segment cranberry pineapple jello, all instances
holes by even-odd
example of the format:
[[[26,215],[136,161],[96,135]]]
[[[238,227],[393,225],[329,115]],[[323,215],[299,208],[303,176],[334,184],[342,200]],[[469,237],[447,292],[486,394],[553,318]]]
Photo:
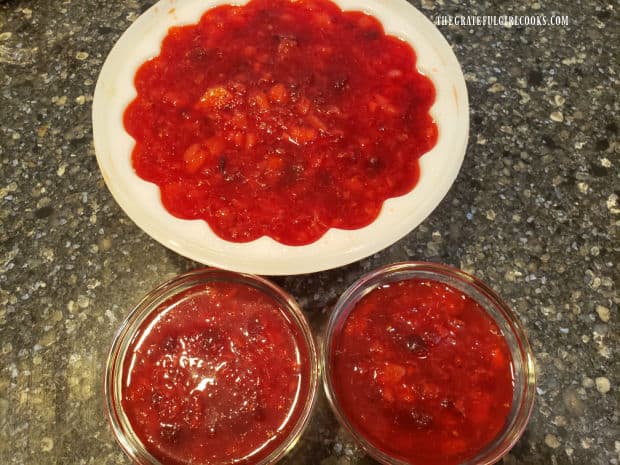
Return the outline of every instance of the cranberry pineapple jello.
[[[385,464],[440,465],[474,465],[494,463],[509,450],[523,432],[531,411],[534,395],[534,374],[531,350],[516,318],[494,293],[479,281],[457,270],[437,265],[417,263],[405,263],[385,267],[362,278],[343,295],[330,319],[325,340],[324,363],[324,382],[332,407],[341,421],[368,452]]]
[[[129,456],[138,463],[171,465],[272,464],[284,455],[299,437],[309,418],[315,399],[318,374],[317,354],[312,335],[303,315],[293,300],[272,284],[261,278],[216,270],[203,270],[180,276],[156,289],[141,302],[125,321],[113,344],[106,374],[106,387],[108,415],[117,439]]]
[[[385,200],[411,192],[420,177],[419,158],[437,143],[437,128],[428,111],[436,98],[433,83],[416,69],[416,54],[407,42],[386,34],[378,20],[361,12],[345,12],[328,0],[253,0],[243,6],[221,6],[207,11],[197,24],[171,28],[163,42],[159,55],[143,64],[135,76],[136,97],[124,113],[125,130],[137,141],[131,158],[137,175],[159,186],[163,204],[170,213],[182,219],[202,219],[225,241],[248,242],[265,235],[287,245],[303,245],[317,241],[329,228],[358,229],[375,221]]]

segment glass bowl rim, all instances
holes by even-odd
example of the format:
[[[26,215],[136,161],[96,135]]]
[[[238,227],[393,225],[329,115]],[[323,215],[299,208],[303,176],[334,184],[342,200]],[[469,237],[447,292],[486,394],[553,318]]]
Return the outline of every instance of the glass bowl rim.
[[[290,323],[300,331],[301,341],[306,347],[309,364],[306,399],[296,423],[290,432],[272,452],[254,465],[266,465],[276,463],[292,450],[309,424],[317,401],[320,372],[320,361],[318,345],[307,319],[296,300],[282,288],[265,278],[259,276],[214,268],[199,268],[175,276],[163,282],[147,293],[129,312],[114,334],[105,365],[103,381],[104,411],[115,439],[127,457],[134,463],[142,465],[163,465],[151,455],[133,431],[122,407],[119,385],[123,375],[123,366],[128,346],[136,332],[148,316],[169,306],[164,304],[187,289],[210,282],[234,282],[247,285],[256,289],[275,301]],[[222,462],[223,465],[234,462]]]
[[[388,282],[394,282],[416,278],[412,273],[423,273],[428,276],[420,279],[432,279],[431,275],[457,280],[461,285],[482,294],[501,314],[519,345],[518,351],[521,355],[521,364],[522,368],[519,379],[522,385],[521,401],[517,411],[507,419],[507,423],[500,433],[475,456],[458,465],[492,465],[505,456],[522,436],[533,411],[536,389],[536,372],[533,352],[523,327],[516,314],[502,299],[497,293],[481,280],[457,268],[439,263],[416,261],[405,261],[382,266],[364,274],[346,289],[335,304],[324,331],[321,346],[322,384],[328,402],[338,421],[367,453],[380,462],[387,465],[407,465],[407,462],[383,452],[366,439],[348,420],[338,401],[333,385],[330,357],[332,350],[332,342],[339,319],[345,311],[344,322],[360,298],[386,282],[381,279],[403,274],[403,279],[393,279]],[[484,305],[480,304],[487,314],[497,323],[496,318],[488,312]],[[480,303],[474,295],[468,294],[475,300]],[[515,391],[519,386],[515,379]],[[510,347],[512,357],[515,351]]]

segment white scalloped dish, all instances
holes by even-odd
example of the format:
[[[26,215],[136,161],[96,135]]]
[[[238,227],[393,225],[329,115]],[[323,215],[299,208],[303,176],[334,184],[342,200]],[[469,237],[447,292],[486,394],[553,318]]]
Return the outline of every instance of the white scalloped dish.
[[[418,70],[432,80],[436,93],[435,101],[430,111],[438,129],[438,138],[435,147],[420,158],[420,178],[414,189],[405,195],[387,200],[376,220],[366,227],[354,230],[331,229],[317,241],[303,246],[287,246],[267,237],[244,243],[229,242],[216,235],[205,221],[180,219],[173,216],[162,206],[159,187],[140,178],[133,169],[131,155],[135,142],[123,126],[123,112],[135,97],[134,78],[137,70],[143,63],[159,54],[161,43],[170,27],[196,23],[207,10],[215,6],[229,4],[241,5],[248,1],[212,0],[161,0],[137,19],[117,42],[105,61],[96,86],[93,104],[93,133],[97,159],[104,179],[114,198],[133,221],[150,236],[175,252],[204,264],[240,272],[270,275],[280,275],[316,272],[341,266],[366,257],[394,243],[419,225],[437,206],[449,190],[459,171],[466,149],[469,125],[467,92],[463,75],[457,60],[449,45],[433,24],[405,0],[334,0],[342,9],[367,12],[379,20],[387,33],[408,41],[416,53]]]

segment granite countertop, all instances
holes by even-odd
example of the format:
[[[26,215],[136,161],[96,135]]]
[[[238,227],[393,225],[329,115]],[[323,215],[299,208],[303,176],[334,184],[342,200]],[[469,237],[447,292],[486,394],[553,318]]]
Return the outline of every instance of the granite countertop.
[[[536,356],[538,383],[535,411],[523,438],[502,462],[507,465],[619,464],[620,444],[618,424],[618,305],[620,198],[618,124],[618,13],[610,3],[593,0],[570,2],[514,2],[510,7],[499,1],[413,2],[427,15],[567,15],[568,26],[440,26],[463,66],[471,101],[471,134],[465,162],[455,185],[434,213],[408,236],[380,253],[341,269],[315,274],[274,279],[297,298],[316,327],[323,323],[335,298],[360,275],[382,264],[409,259],[434,261],[455,265],[485,280],[511,304],[526,328]],[[160,281],[198,265],[160,246],[135,226],[114,202],[98,170],[92,143],[90,108],[94,86],[105,57],[118,37],[153,1],[137,0],[86,1],[2,0],[0,10],[0,464],[129,464],[107,426],[102,407],[102,372],[111,336],[132,305]],[[372,464],[338,426],[322,398],[311,427],[285,464]]]

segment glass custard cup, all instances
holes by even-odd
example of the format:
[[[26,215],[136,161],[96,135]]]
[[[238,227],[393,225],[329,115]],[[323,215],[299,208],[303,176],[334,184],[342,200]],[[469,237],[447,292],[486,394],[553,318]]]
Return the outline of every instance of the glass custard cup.
[[[219,464],[242,463],[248,465],[274,464],[292,449],[308,424],[316,401],[319,372],[318,350],[309,325],[299,306],[291,296],[269,281],[257,276],[214,269],[202,269],[180,275],[160,285],[145,296],[129,314],[115,334],[105,370],[104,389],[106,413],[116,440],[133,463],[144,465]],[[270,430],[261,430],[261,422],[270,427],[275,420],[278,426]],[[174,397],[180,389],[183,395]]]
[[[494,291],[478,279],[454,268],[438,264],[418,262],[405,262],[385,266],[366,274],[348,288],[336,303],[325,330],[322,351],[323,384],[328,400],[337,419],[351,434],[364,450],[381,463],[389,465],[413,464],[488,465],[495,463],[511,449],[522,435],[532,412],[535,395],[535,368],[533,354],[523,329],[516,316]],[[394,312],[400,302],[381,299],[395,288],[421,286],[420,282],[432,288],[444,289],[451,296],[474,305],[491,318],[490,327],[498,328],[489,337],[503,338],[511,359],[507,380],[512,383],[512,397],[506,404],[506,421],[498,426],[498,432],[469,456],[445,455],[438,451],[443,447],[427,436],[422,441],[414,443],[412,434],[442,424],[438,417],[409,410],[404,424],[400,410],[391,417],[391,410],[380,410],[386,405],[396,405],[395,412],[410,400],[415,406],[416,396],[433,395],[438,391],[445,392],[452,388],[442,380],[438,387],[418,373],[419,368],[409,368],[408,362],[397,356],[394,364],[379,358],[389,351],[398,332],[393,327],[392,313],[385,318],[379,313]],[[423,337],[412,336],[401,339],[418,359],[433,361],[432,354],[433,346],[428,347]],[[400,424],[414,425],[412,430],[406,430],[403,434],[412,449],[405,455],[393,449],[398,437],[391,428],[398,428]],[[454,418],[468,410],[462,406],[458,412],[459,397],[441,402]],[[466,358],[462,365],[466,365],[467,350],[451,353],[448,347],[446,363]],[[347,338],[352,341],[357,334],[372,335],[357,347],[345,346]],[[377,432],[385,411],[389,434],[382,440]],[[366,406],[356,396],[359,391],[369,392],[368,411],[361,412]],[[352,388],[354,376],[367,376],[367,381]],[[428,448],[424,453],[436,454],[416,457],[416,446],[412,444],[420,444],[420,449]],[[455,381],[454,385],[468,385],[466,374]],[[381,342],[376,332],[385,330],[387,344]],[[427,312],[431,315],[438,310],[416,310],[408,306],[410,312]],[[404,391],[407,381],[412,387],[410,399]],[[395,381],[393,385],[380,383],[386,378]],[[408,321],[400,317],[406,334]],[[499,413],[493,410],[486,413],[492,418]],[[429,370],[437,374],[437,366],[430,366]],[[440,425],[438,434],[448,434]],[[417,382],[426,384],[421,387],[414,387]],[[433,322],[434,315],[426,320]],[[358,308],[359,317],[354,316]],[[371,386],[376,382],[377,390]]]

